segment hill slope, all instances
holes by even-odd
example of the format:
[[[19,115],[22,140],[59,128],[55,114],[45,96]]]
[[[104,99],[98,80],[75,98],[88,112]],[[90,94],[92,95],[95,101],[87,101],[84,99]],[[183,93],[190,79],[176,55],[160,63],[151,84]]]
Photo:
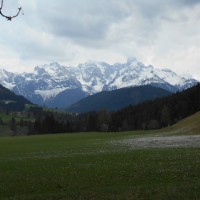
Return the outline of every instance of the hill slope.
[[[18,110],[22,110],[24,109],[24,105],[27,104],[33,104],[30,101],[21,96],[17,95],[1,85],[0,86],[0,108],[3,109],[14,111]]]
[[[181,92],[165,97],[151,101],[145,102],[138,105],[128,107],[112,114],[112,125],[113,129],[118,130],[122,127],[126,127],[125,130],[131,130],[152,129],[156,129],[168,126],[174,124],[179,121],[199,111],[200,111],[200,84],[196,85],[191,88]]]
[[[164,129],[162,130],[165,132],[169,135],[179,135],[177,134],[184,135],[182,134],[188,135],[192,135],[196,134],[200,135],[200,112],[198,112],[190,116],[185,118],[174,125]]]
[[[78,112],[80,113],[92,111],[98,111],[104,108],[110,111],[114,111],[119,110],[125,107],[130,105],[134,105],[142,102],[160,97],[166,96],[171,94],[171,93],[163,89],[155,87],[149,85],[147,86],[142,86],[127,88],[117,89],[119,90],[107,91],[101,92],[90,96],[83,99],[69,107],[68,107],[67,111],[74,112]]]

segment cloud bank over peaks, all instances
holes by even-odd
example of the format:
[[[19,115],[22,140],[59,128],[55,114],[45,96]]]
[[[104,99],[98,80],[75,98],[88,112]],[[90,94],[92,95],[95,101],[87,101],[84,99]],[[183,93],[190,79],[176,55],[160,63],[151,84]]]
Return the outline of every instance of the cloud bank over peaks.
[[[57,1],[51,0],[10,0],[5,2],[5,11],[11,13],[15,12],[17,7],[22,5],[25,15],[18,17],[10,23],[1,18],[0,49],[0,67],[5,66],[16,71],[20,69],[28,70],[36,65],[57,61],[65,65],[75,65],[90,59],[111,63],[118,62],[124,62],[126,58],[134,56],[146,64],[151,64],[158,67],[170,67],[178,73],[184,72],[196,75],[200,74],[200,69],[199,65],[200,61],[199,55],[200,55],[200,0],[179,0],[175,1],[171,0],[154,0],[150,1],[142,0],[82,0],[61,0]]]

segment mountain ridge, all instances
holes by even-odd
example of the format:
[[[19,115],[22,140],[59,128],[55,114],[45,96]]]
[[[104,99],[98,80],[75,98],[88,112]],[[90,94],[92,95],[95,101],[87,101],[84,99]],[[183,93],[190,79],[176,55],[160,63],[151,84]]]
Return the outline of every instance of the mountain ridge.
[[[5,69],[0,71],[0,84],[16,93],[25,97],[35,104],[44,105],[51,107],[65,108],[81,99],[93,94],[103,91],[110,91],[121,88],[145,85],[151,85],[162,88],[171,92],[181,91],[195,85],[198,81],[194,79],[185,78],[168,69],[157,69],[150,65],[146,67],[143,63],[139,62],[135,59],[130,59],[125,63],[118,63],[111,65],[104,62],[96,62],[90,61],[80,64],[76,67],[69,67],[63,66],[57,63],[51,63],[35,67],[34,72],[20,74],[6,71]],[[57,100],[60,94],[63,99],[62,103]],[[71,98],[70,94],[74,95],[76,92],[76,98]]]
[[[129,106],[130,105],[135,105],[143,102],[148,100],[152,100],[158,98],[170,95],[171,93],[161,88],[150,86],[152,85],[147,85],[143,86],[139,86],[126,88],[121,88],[116,90],[110,91],[103,91],[87,97],[81,100],[67,108],[67,111],[72,112],[82,113],[87,112],[93,112],[93,111],[97,112],[103,109],[105,109],[109,111],[116,111],[124,108]]]
[[[20,111],[24,109],[25,108],[25,104],[32,104],[29,100],[25,99],[25,97],[18,95],[15,94],[15,93],[4,87],[0,84],[0,109],[10,111]]]

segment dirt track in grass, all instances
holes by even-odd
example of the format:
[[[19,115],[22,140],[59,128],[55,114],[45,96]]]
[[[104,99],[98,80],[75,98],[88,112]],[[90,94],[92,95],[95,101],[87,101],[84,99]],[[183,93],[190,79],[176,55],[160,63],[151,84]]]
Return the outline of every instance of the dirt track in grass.
[[[166,148],[170,147],[174,148],[179,147],[200,147],[200,135],[193,135],[189,136],[167,136],[163,137],[159,136],[155,136],[139,138],[124,139],[120,141],[119,140],[119,144],[122,144],[132,148]]]

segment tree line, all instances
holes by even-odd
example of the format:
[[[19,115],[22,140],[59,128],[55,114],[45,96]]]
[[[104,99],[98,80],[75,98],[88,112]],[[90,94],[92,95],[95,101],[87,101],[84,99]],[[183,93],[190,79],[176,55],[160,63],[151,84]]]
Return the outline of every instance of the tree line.
[[[157,129],[172,125],[184,118],[193,114],[200,111],[200,84],[184,91],[171,95],[167,97],[161,98],[151,101],[145,102],[135,106],[130,106],[122,110],[112,114],[112,128],[116,130],[120,128],[124,130],[139,130],[143,129],[147,130],[152,129]]]
[[[196,112],[200,111],[200,84],[184,91],[164,97],[138,104],[139,105],[131,106],[131,105],[126,108],[119,111],[114,112],[110,112],[104,109],[98,112],[94,112],[79,114],[68,114],[56,115],[51,113],[44,115],[41,119],[41,117],[36,120],[34,126],[34,131],[37,133],[46,133],[69,132],[94,131],[117,131],[140,130],[150,130],[162,128],[174,124],[182,119],[195,113]]]
[[[13,117],[10,123],[11,129],[17,133],[17,130],[25,126],[27,130],[27,134],[47,134],[82,132],[87,132],[100,131],[105,132],[110,131],[110,132],[138,130],[149,130],[158,129],[169,126],[179,121],[184,118],[193,114],[200,111],[200,84],[184,91],[173,94],[169,96],[160,98],[142,103],[134,106],[131,105],[119,111],[113,112],[109,112],[108,110],[104,109],[98,112],[93,112],[78,114],[74,113],[57,112],[45,111],[40,107],[30,107],[28,111],[29,115],[32,115],[32,118],[25,120],[17,120]]]
[[[182,119],[195,113],[200,111],[200,84],[184,91],[176,93],[166,97],[159,98],[155,100],[148,101],[134,106],[130,105],[130,106],[126,108],[116,112],[109,112],[104,109],[99,112],[95,113],[91,113],[83,114],[79,116],[82,123],[82,127],[84,131],[116,131],[147,130],[151,130],[163,128],[174,124]]]

